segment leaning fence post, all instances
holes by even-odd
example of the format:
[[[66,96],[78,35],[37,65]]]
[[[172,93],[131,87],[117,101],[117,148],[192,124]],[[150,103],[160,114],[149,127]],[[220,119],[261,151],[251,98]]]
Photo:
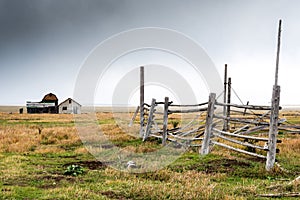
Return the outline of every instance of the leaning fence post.
[[[146,130],[143,137],[143,141],[145,141],[148,137],[150,134],[150,130],[152,126],[153,122],[154,115],[156,104],[156,99],[153,98],[152,101],[148,117],[147,125],[146,126]]]
[[[209,148],[210,140],[212,132],[213,119],[214,113],[214,109],[216,94],[214,93],[210,93],[208,105],[208,109],[207,112],[205,128],[204,137],[200,151],[200,154],[205,155],[209,153]]]
[[[137,115],[139,111],[140,106],[137,106],[136,110],[133,115],[131,120],[128,126],[131,127],[132,126]]]
[[[281,32],[281,20],[279,20],[278,36],[277,49],[276,65],[275,76],[275,83],[273,87],[272,100],[272,107],[270,121],[269,137],[268,144],[268,148],[266,166],[266,170],[268,171],[272,169],[274,165],[276,158],[276,145],[277,141],[278,123],[279,108],[280,94],[280,86],[278,86],[278,79],[279,59],[280,48]]]
[[[163,124],[163,129],[162,144],[164,147],[166,144],[167,136],[168,117],[168,109],[169,101],[169,97],[165,97],[164,109]]]

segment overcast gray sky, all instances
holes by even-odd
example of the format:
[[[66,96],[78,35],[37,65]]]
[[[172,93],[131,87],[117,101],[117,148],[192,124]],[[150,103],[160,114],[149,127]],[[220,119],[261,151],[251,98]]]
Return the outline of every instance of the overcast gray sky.
[[[274,80],[275,61],[278,23],[279,18],[283,20],[282,43],[280,62],[279,83],[282,87],[281,104],[300,104],[299,80],[300,68],[300,23],[300,1],[294,0],[174,0],[53,0],[0,0],[0,79],[1,91],[0,105],[24,105],[27,100],[41,100],[44,95],[49,92],[55,93],[61,101],[68,97],[72,97],[77,75],[83,62],[95,46],[109,37],[120,32],[135,28],[148,27],[157,27],[166,28],[178,31],[190,37],[202,46],[215,64],[222,78],[223,76],[223,67],[226,62],[229,67],[229,73],[233,81],[233,87],[244,102],[248,101],[259,104],[270,103],[272,87]],[[104,100],[98,104],[108,103]]]

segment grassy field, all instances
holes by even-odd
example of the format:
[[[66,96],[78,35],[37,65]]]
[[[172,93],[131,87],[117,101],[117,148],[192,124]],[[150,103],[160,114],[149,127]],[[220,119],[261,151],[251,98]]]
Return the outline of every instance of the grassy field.
[[[160,171],[137,174],[119,171],[109,167],[103,162],[96,160],[83,146],[77,132],[72,115],[40,114],[16,114],[0,113],[0,199],[266,199],[258,194],[291,194],[300,192],[300,181],[290,182],[300,175],[300,134],[282,134],[278,135],[283,142],[278,145],[280,152],[277,157],[281,167],[276,166],[272,172],[266,172],[264,160],[253,158],[218,147],[214,147],[211,153],[205,157],[199,156],[197,148],[191,148],[174,162]],[[97,117],[101,125],[109,134],[110,138],[116,146],[136,152],[150,152],[161,147],[160,143],[154,139],[144,142],[137,138],[123,133],[115,123],[112,113],[98,113]],[[300,116],[289,112],[284,116],[294,124],[300,124]],[[294,199],[291,197],[282,197],[282,199]],[[72,169],[75,164],[77,168]]]

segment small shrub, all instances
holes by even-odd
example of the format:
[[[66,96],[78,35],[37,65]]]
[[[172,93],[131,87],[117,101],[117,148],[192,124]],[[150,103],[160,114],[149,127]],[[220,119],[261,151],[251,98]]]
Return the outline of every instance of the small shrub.
[[[70,165],[66,168],[68,169],[64,172],[64,176],[65,175],[77,176],[84,173],[84,171],[83,167],[79,166],[80,165],[76,165],[72,164],[74,165]]]
[[[179,125],[179,121],[175,120],[177,121],[173,120],[175,121],[171,121],[171,123],[173,127],[174,128],[175,128]]]

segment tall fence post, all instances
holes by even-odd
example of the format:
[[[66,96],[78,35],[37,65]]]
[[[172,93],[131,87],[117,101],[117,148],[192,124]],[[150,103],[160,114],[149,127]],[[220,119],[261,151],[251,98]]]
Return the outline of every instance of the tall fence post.
[[[227,83],[228,88],[227,101],[227,105],[228,103],[226,110],[226,116],[228,119],[226,120],[225,127],[224,131],[226,131],[230,130],[229,117],[230,119],[230,105],[229,105],[231,102],[231,79],[229,76],[228,81],[228,85]]]
[[[223,96],[224,94],[223,99],[223,103],[226,104],[227,87],[227,64],[225,64],[224,77],[224,91]],[[226,129],[227,125],[226,124],[227,122],[224,118],[223,123],[223,130],[226,131],[227,127]],[[226,116],[226,105],[224,105],[223,108],[223,116]]]
[[[205,155],[209,153],[209,148],[210,140],[212,132],[213,123],[214,111],[214,107],[216,99],[216,94],[214,93],[210,93],[208,105],[208,109],[207,112],[205,128],[204,137],[200,151],[201,156],[202,155]]]
[[[167,128],[168,124],[168,109],[169,101],[169,97],[165,97],[164,109],[163,124],[163,130],[162,145],[165,146],[166,144],[168,127]]]
[[[274,165],[276,158],[276,148],[278,129],[278,118],[279,112],[280,92],[280,86],[278,86],[278,79],[279,59],[280,50],[281,30],[281,25],[282,21],[280,19],[279,22],[278,34],[277,49],[276,61],[275,78],[275,83],[273,87],[272,100],[272,107],[270,121],[269,137],[268,144],[268,148],[266,166],[266,170],[268,171],[272,169]]]
[[[268,148],[266,166],[266,170],[268,171],[272,169],[274,165],[276,158],[276,146],[277,142],[278,124],[279,107],[280,95],[280,86],[278,86],[274,85],[273,89],[272,102],[272,107],[270,121],[269,137],[268,144]]]
[[[144,134],[144,68],[142,65],[140,68],[140,137],[143,138]]]

